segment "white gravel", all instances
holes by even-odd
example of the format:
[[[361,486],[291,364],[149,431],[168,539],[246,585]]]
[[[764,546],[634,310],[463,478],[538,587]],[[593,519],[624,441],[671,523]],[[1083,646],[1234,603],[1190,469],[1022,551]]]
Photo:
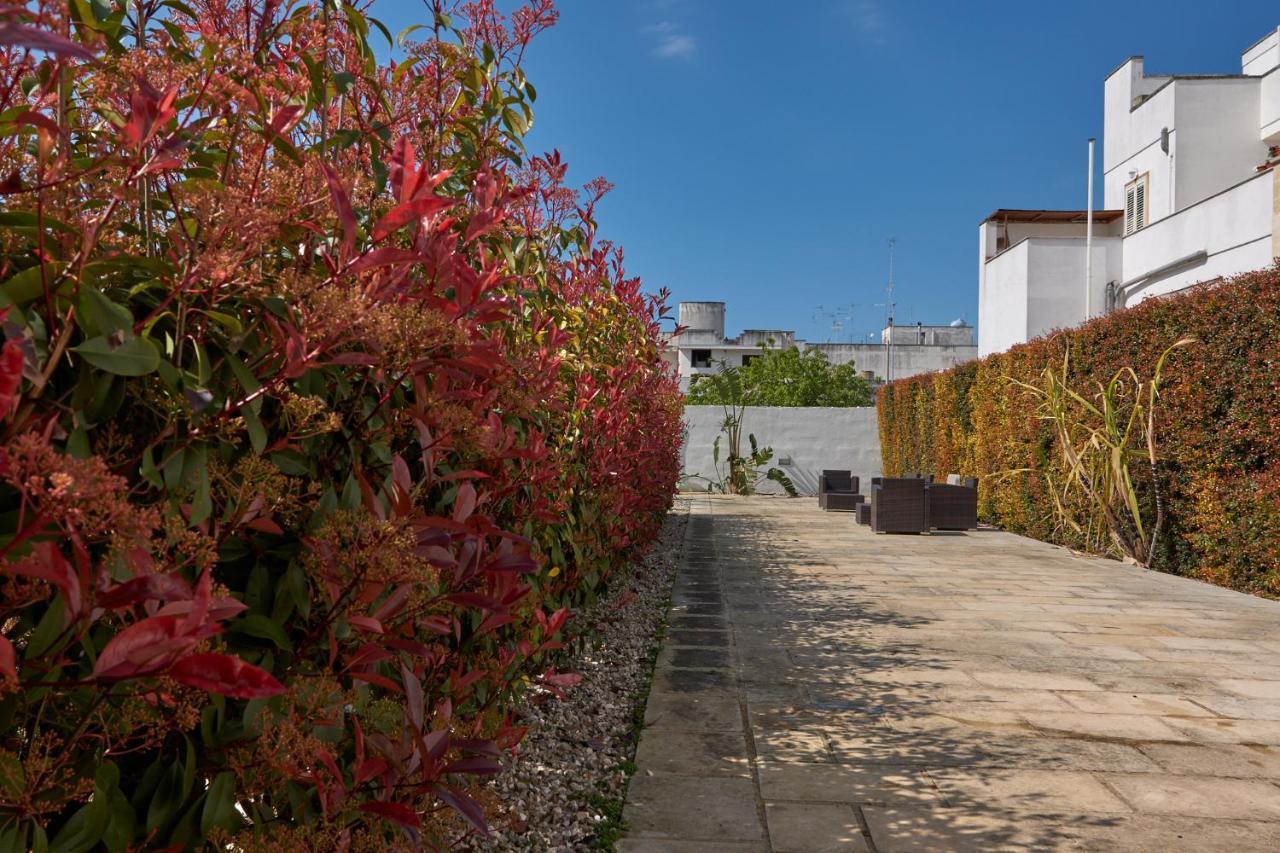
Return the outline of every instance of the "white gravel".
[[[657,543],[625,576],[619,576],[605,598],[573,615],[571,629],[578,633],[591,626],[587,636],[573,644],[557,664],[558,671],[582,673],[583,679],[560,699],[540,688],[529,692],[520,709],[521,720],[530,730],[506,769],[489,783],[508,810],[505,815],[491,816],[491,837],[487,840],[473,838],[464,843],[464,850],[481,851],[573,851],[597,849],[593,842],[606,819],[598,805],[603,800],[623,801],[628,777],[622,764],[634,756],[633,712],[647,691],[652,672],[651,658],[669,602],[690,502],[678,496]]]

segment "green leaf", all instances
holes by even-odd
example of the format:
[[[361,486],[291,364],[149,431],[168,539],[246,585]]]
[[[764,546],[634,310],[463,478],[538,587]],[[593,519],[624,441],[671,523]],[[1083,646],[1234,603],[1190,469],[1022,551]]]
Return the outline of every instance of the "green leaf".
[[[133,845],[136,825],[136,817],[129,801],[117,787],[111,791],[108,802],[109,808],[109,821],[101,841],[110,853],[123,853],[133,849]]]
[[[57,261],[34,266],[17,273],[0,285],[0,307],[11,305],[24,306],[43,294],[46,281],[51,284],[55,281],[63,265]]]
[[[159,365],[161,358],[159,351],[149,339],[132,336],[126,336],[120,343],[115,344],[106,336],[99,335],[72,349],[81,355],[93,366],[114,374],[124,376],[143,376],[155,371]]]
[[[236,807],[236,775],[230,771],[224,771],[216,776],[210,785],[206,796],[200,822],[200,830],[202,835],[207,837],[211,829],[217,827],[232,833],[242,827],[243,821]]]
[[[249,636],[269,641],[282,651],[292,652],[292,645],[280,625],[262,613],[250,613],[232,623],[229,630],[233,633],[240,633]]]
[[[129,309],[112,301],[97,288],[87,284],[82,284],[77,302],[77,319],[88,336],[105,336],[115,332],[132,333],[134,319]]]
[[[191,511],[189,521],[191,525],[199,525],[209,518],[212,513],[211,486],[206,463],[202,460],[196,472],[196,484],[191,506]]]
[[[252,447],[256,454],[262,454],[268,442],[268,435],[259,416],[252,406],[246,406],[241,408],[241,415],[245,423]]]

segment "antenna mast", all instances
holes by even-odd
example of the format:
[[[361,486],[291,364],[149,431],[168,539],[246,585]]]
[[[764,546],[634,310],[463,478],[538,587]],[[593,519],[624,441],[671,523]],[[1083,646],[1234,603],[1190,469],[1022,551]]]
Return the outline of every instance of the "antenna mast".
[[[891,382],[893,378],[892,351],[895,304],[893,300],[893,291],[895,287],[894,276],[894,269],[896,246],[896,237],[890,237],[888,241],[889,255],[889,274],[886,289],[886,308],[887,318],[885,334],[886,362],[886,382]]]

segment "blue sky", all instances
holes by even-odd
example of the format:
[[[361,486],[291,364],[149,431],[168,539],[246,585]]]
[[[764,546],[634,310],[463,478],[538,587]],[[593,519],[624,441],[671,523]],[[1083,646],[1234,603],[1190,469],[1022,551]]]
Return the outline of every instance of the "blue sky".
[[[1102,79],[1129,55],[1145,54],[1148,73],[1239,73],[1239,52],[1280,22],[1280,6],[1263,0],[1037,3],[864,0],[559,0],[560,23],[534,43],[525,66],[539,93],[530,150],[560,149],[577,184],[602,174],[617,186],[600,211],[602,233],[625,246],[628,269],[653,290],[666,285],[677,300],[725,300],[728,329],[782,327],[820,341],[831,336],[831,321],[815,309],[855,309],[840,339],[862,339],[883,324],[889,237],[897,238],[896,299],[899,323],[976,321],[977,224],[996,207],[1083,208],[1088,136],[1102,136]],[[373,12],[395,29],[424,18],[419,0],[377,0]]]

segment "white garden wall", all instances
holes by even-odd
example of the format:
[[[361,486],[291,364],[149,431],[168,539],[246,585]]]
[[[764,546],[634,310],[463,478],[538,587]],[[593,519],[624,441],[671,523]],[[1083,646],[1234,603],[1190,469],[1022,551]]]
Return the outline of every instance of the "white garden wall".
[[[774,457],[770,465],[782,468],[792,480],[801,495],[817,494],[818,478],[822,469],[848,469],[861,478],[862,493],[868,492],[870,477],[880,476],[881,460],[875,407],[834,408],[760,407],[747,409],[743,421],[743,453],[749,450],[747,435],[753,432],[761,445],[773,447]],[[724,409],[719,406],[685,406],[687,428],[683,452],[683,473],[690,478],[698,474],[716,479],[712,450],[724,419]],[[764,493],[777,493],[781,491],[773,482],[765,482],[759,490]],[[721,472],[726,470],[727,445],[721,440]],[[692,488],[706,488],[705,480],[691,479],[686,484]],[[788,459],[791,464],[778,464]]]

